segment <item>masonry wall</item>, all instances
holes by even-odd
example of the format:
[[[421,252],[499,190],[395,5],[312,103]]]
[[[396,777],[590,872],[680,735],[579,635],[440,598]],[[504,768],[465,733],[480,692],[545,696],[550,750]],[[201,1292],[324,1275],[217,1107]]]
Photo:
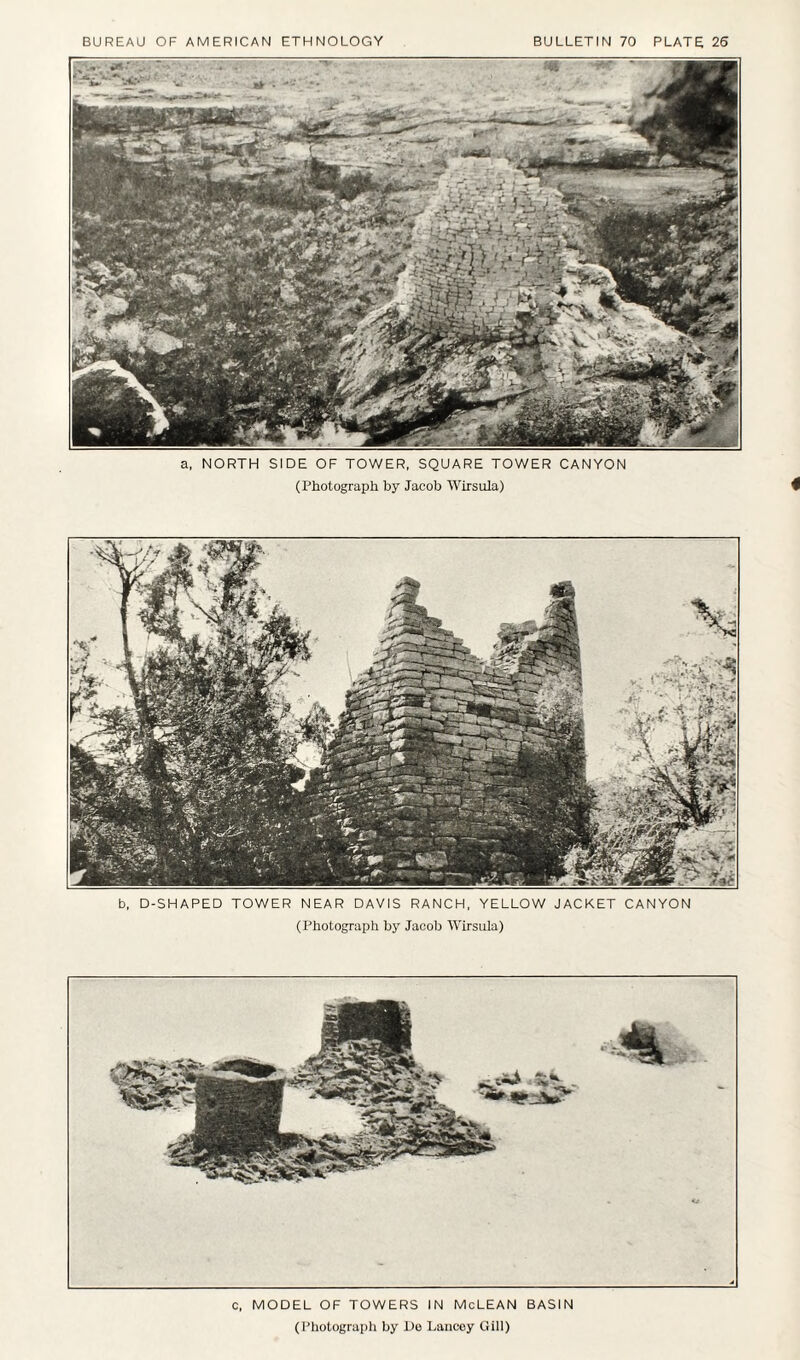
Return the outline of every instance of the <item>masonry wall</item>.
[[[463,157],[451,161],[432,199],[415,224],[407,267],[397,283],[400,311],[412,327],[426,333],[484,339],[535,336],[547,323],[561,283],[565,262],[562,197],[502,159]]]
[[[197,1075],[195,1090],[195,1143],[211,1152],[237,1153],[261,1149],[278,1139],[286,1074],[282,1070],[249,1058],[228,1058],[201,1069]]]
[[[322,800],[345,840],[354,882],[426,883],[524,882],[526,867],[519,843],[529,826],[537,776],[537,755],[558,751],[565,759],[565,776],[581,785],[584,779],[580,656],[573,587],[567,582],[553,586],[543,624],[502,625],[493,657],[484,663],[416,602],[420,583],[405,577],[394,589],[371,667],[356,679],[347,696],[345,710],[321,771]],[[542,721],[541,696],[556,683],[563,685],[577,706],[577,736],[567,750],[563,737]],[[546,836],[549,828],[543,825],[533,829]]]
[[[371,1002],[360,1001],[356,998],[346,997],[324,1002],[321,1038],[321,1049],[335,1047],[348,1041],[366,1038],[379,1040],[396,1051],[411,1050],[411,1016],[407,1002],[382,999]]]

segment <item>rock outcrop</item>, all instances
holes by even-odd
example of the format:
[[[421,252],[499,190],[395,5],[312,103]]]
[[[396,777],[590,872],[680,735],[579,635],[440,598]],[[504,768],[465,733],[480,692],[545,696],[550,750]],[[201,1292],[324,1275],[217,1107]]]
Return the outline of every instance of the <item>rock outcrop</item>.
[[[543,1071],[537,1071],[534,1077],[522,1077],[517,1069],[511,1073],[502,1073],[496,1077],[480,1078],[475,1089],[483,1098],[520,1104],[533,1104],[537,1105],[558,1103],[579,1088],[561,1080],[555,1070],[551,1070],[549,1074]]]
[[[431,203],[415,225],[408,266],[400,277],[395,300],[367,316],[341,346],[337,400],[339,419],[346,428],[364,431],[376,440],[386,440],[470,407],[498,405],[529,392],[574,393],[576,400],[596,401],[596,385],[613,383],[641,397],[640,443],[663,444],[677,427],[700,425],[717,406],[705,357],[690,338],[659,320],[645,307],[621,300],[611,273],[599,265],[582,263],[565,248],[560,194],[546,190],[504,161],[452,162]],[[474,180],[475,202],[471,209],[467,190]],[[480,210],[488,195],[491,211]]]
[[[433,61],[395,63],[373,58],[354,75],[339,68],[333,91],[323,98],[303,82],[287,81],[283,61],[230,62],[223,73],[216,64],[211,84],[205,73],[209,61],[167,63],[140,88],[100,73],[87,78],[88,65],[75,63],[73,125],[77,142],[158,170],[168,165],[213,182],[248,182],[276,172],[368,173],[378,184],[400,176],[405,184],[432,184],[442,169],[442,150],[452,156],[471,152],[511,158],[530,167],[549,165],[643,167],[654,163],[653,151],[645,136],[629,127],[630,91],[627,70],[604,68],[586,74],[565,64],[550,76],[538,66],[534,83],[529,61],[473,60],[462,64]],[[496,95],[500,70],[507,93],[501,102]],[[261,75],[258,93],[253,90],[253,75]],[[177,80],[168,79],[172,68],[180,72]]]
[[[78,447],[139,445],[153,441],[168,429],[169,423],[161,406],[133,374],[114,360],[101,360],[76,371],[72,376],[72,442]]]
[[[493,404],[529,391],[531,384],[509,341],[468,341],[431,337],[415,330],[401,317],[396,300],[369,314],[352,335],[344,338],[340,351],[340,376],[336,397],[338,419],[347,430],[360,430],[379,441],[440,419],[455,410]]]

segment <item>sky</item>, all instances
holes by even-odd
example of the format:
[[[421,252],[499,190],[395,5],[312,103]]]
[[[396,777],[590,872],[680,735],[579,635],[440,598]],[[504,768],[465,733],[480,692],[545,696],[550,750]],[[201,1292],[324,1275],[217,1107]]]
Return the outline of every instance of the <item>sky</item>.
[[[315,699],[338,719],[351,678],[369,666],[393,585],[405,575],[421,581],[418,603],[458,636],[477,657],[488,658],[500,624],[543,619],[551,582],[573,581],[582,653],[588,777],[602,777],[614,767],[619,734],[616,719],[631,680],[645,680],[675,653],[691,661],[718,648],[713,634],[696,620],[688,602],[698,595],[714,606],[731,602],[737,584],[737,544],[733,539],[363,538],[265,539],[261,579],[267,591],[311,636],[311,660],[289,684],[288,692],[302,714]],[[121,660],[118,613],[109,570],[93,558],[90,539],[72,540],[70,555],[70,629],[72,643],[94,637],[93,658],[113,666]],[[106,677],[124,693],[124,681]],[[173,540],[156,540],[167,552]]]

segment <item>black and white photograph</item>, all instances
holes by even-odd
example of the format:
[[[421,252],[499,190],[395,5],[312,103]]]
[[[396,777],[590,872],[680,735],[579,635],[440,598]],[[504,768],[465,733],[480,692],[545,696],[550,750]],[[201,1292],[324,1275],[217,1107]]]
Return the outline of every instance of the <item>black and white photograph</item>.
[[[739,448],[739,284],[738,63],[731,59],[358,58],[76,58],[71,62],[72,350],[72,448],[514,447]]]
[[[77,977],[69,985],[70,1284],[75,1288],[421,1286],[564,1289],[588,1286],[730,1286],[736,1283],[736,980],[731,977],[458,977],[445,978]]]
[[[347,0],[213,6],[201,0],[32,0],[4,6],[3,414],[6,554],[2,958],[5,1167],[2,1348],[11,1360],[274,1360],[610,1360],[786,1360],[800,1354],[797,1159],[800,1088],[789,1065],[799,1027],[800,746],[797,510],[800,506],[798,4],[708,0],[699,5]]]
[[[736,879],[738,542],[730,538],[289,538],[285,539],[72,539],[69,546],[71,884],[83,888],[120,885],[662,885],[730,888]]]

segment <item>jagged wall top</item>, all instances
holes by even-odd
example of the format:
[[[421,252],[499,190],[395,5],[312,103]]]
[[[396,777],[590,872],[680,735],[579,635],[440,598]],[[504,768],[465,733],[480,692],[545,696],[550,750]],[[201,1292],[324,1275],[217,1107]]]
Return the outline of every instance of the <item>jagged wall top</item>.
[[[434,335],[455,335],[471,338],[522,338],[535,336],[547,322],[561,283],[565,261],[564,220],[561,195],[515,168],[505,159],[466,157],[451,160],[430,202],[416,222],[407,267],[397,283],[400,312],[415,329]]]
[[[554,582],[550,588],[550,597],[541,627],[532,619],[517,624],[501,623],[490,661],[482,662],[472,656],[461,640],[441,628],[442,620],[431,616],[417,603],[421,584],[412,577],[402,577],[392,590],[375,658],[384,659],[388,646],[406,635],[404,630],[410,626],[415,633],[423,632],[434,635],[439,633],[453,641],[464,662],[479,666],[489,679],[494,671],[509,677],[534,670],[552,674],[567,669],[580,684],[581,664],[574,587],[571,581]]]

